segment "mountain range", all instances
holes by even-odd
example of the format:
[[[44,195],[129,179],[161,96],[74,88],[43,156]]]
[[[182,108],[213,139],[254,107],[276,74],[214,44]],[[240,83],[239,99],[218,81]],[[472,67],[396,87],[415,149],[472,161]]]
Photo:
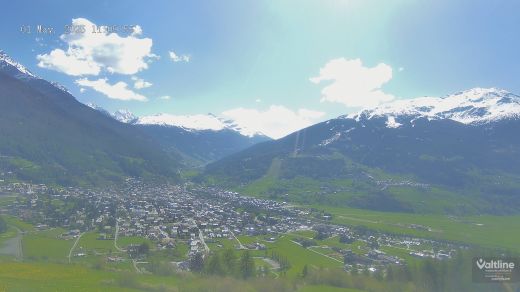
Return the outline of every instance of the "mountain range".
[[[407,100],[400,100],[310,126],[278,140],[262,143],[208,165],[203,176],[211,181],[225,182],[229,185],[241,185],[243,190],[273,197],[286,197],[306,203],[324,202],[383,210],[393,210],[414,212],[429,211],[456,213],[488,212],[493,213],[517,212],[520,201],[520,136],[511,134],[520,132],[520,97],[504,90],[476,88],[439,98],[429,97]]]
[[[257,143],[272,140],[263,134],[253,130],[238,126],[234,121],[222,119],[212,114],[203,115],[181,116],[166,114],[138,117],[129,111],[124,109],[118,110],[113,113],[110,113],[104,109],[92,103],[87,103],[88,106],[122,123],[133,125],[157,141],[166,152],[176,155],[180,155],[183,159],[184,164],[191,167],[201,166],[207,163],[212,162],[247,148]]]
[[[221,185],[250,194],[310,204],[315,203],[402,212],[434,212],[456,214],[504,214],[520,212],[520,137],[514,134],[520,132],[520,97],[504,90],[493,88],[476,88],[442,97],[424,97],[387,103],[310,126],[277,140],[272,140],[264,135],[213,115],[177,116],[166,114],[138,117],[125,109],[112,113],[92,104],[85,105],[79,102],[62,85],[42,79],[4,53],[0,53],[0,175],[20,180],[71,185],[85,184],[96,185],[118,181],[130,176],[146,179],[179,180],[181,170],[205,166],[194,181]]]
[[[95,184],[118,181],[127,176],[151,177],[178,180],[177,170],[180,165],[177,159],[167,154],[146,135],[130,126],[116,121],[80,103],[62,86],[47,81],[35,75],[22,65],[11,58],[4,52],[0,52],[0,137],[0,167],[3,174],[10,173],[17,179],[35,182],[50,182],[62,185]]]

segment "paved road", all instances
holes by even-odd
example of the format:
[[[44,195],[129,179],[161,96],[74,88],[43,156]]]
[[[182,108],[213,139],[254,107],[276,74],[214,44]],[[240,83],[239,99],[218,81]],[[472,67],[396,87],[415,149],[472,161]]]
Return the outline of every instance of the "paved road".
[[[73,246],[71,248],[68,255],[68,262],[71,263],[71,258],[73,251],[77,245],[80,239],[85,233],[86,232],[84,232],[80,234],[76,239]]]

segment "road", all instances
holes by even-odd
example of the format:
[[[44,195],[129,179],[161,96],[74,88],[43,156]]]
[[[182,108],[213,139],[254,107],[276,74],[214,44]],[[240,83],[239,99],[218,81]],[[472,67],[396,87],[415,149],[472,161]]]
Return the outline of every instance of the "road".
[[[319,252],[315,250],[314,250],[310,247],[308,247],[307,250],[311,251],[317,254],[321,255],[330,259],[338,262],[343,264],[343,261],[337,259],[327,255]]]
[[[8,239],[4,241],[4,242],[0,248],[0,254],[5,254],[14,256],[19,260],[23,260],[23,254],[22,241],[23,233],[20,229],[15,226],[10,226],[12,227],[16,230],[17,234],[16,236]]]
[[[230,228],[230,232],[231,234],[239,244],[240,249],[246,249],[246,248],[235,235],[231,230]]]
[[[199,228],[199,238],[204,246],[205,250],[206,253],[208,254],[210,250],[204,239],[204,237],[202,232]]]
[[[114,239],[114,245],[115,249],[121,252],[125,252],[126,250],[123,249],[118,246],[117,243],[118,236],[119,230],[119,222],[117,219],[116,222],[115,232]]]
[[[68,255],[68,262],[71,263],[71,258],[73,251],[79,242],[80,238],[86,233],[84,232],[80,234],[76,239],[73,246],[71,248]]]
[[[205,252],[208,253],[209,253],[210,250],[204,239],[204,237],[202,232],[199,228],[199,239],[202,243],[204,246]],[[195,221],[195,220],[191,219],[193,220],[191,220],[193,225],[197,225]]]

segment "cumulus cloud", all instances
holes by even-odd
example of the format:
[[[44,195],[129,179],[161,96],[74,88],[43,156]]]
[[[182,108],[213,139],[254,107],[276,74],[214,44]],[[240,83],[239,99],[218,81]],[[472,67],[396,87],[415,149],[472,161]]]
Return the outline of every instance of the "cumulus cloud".
[[[121,81],[114,84],[108,83],[106,78],[95,80],[90,80],[83,78],[75,81],[79,86],[88,87],[93,89],[103,94],[112,99],[122,100],[126,101],[133,100],[141,101],[145,101],[148,99],[146,97],[135,92],[127,88],[127,83]]]
[[[74,51],[66,52],[60,49],[55,49],[48,54],[38,55],[37,58],[39,61],[38,66],[43,68],[50,69],[57,71],[62,72],[68,75],[76,76],[85,75],[97,75],[100,73],[101,67],[99,64],[81,56],[78,51]]]
[[[175,51],[169,51],[169,55],[170,59],[174,62],[190,62],[190,56],[188,55],[179,55],[174,52]]]
[[[137,89],[141,89],[151,87],[153,84],[137,77],[134,76],[131,78],[134,82],[134,88]]]
[[[283,106],[277,105],[271,105],[267,110],[261,111],[256,109],[238,108],[227,110],[221,114],[225,117],[233,120],[244,129],[248,129],[249,131],[260,132],[272,138],[278,139],[296,131],[311,125],[317,122],[319,118],[323,117],[326,113],[305,109],[301,109],[294,111]]]
[[[72,76],[93,75],[97,75],[103,70],[112,73],[131,75],[148,68],[148,61],[155,58],[155,55],[151,53],[152,43],[152,39],[148,38],[138,38],[142,31],[141,26],[135,26],[132,33],[125,37],[120,36],[116,33],[109,33],[101,32],[95,33],[91,30],[94,23],[84,18],[77,18],[72,20],[72,26],[77,27],[84,26],[85,32],[63,34],[59,37],[67,46],[67,50],[55,49],[48,53],[37,55],[38,62],[39,67],[58,71]]]
[[[143,31],[141,26],[137,25],[136,24],[133,28],[132,36],[133,34],[133,36],[137,36],[142,35],[142,33]]]
[[[392,79],[392,68],[384,63],[380,63],[374,67],[365,67],[360,59],[354,59],[350,60],[343,58],[330,60],[324,67],[320,69],[320,75],[309,80],[317,85],[325,81],[331,82],[322,89],[321,102],[332,102],[341,103],[349,107],[369,107],[393,100],[395,97],[382,91],[381,87],[386,83]]]
[[[171,98],[171,96],[167,95],[162,95],[164,96],[160,96],[159,99],[166,100],[170,100]]]

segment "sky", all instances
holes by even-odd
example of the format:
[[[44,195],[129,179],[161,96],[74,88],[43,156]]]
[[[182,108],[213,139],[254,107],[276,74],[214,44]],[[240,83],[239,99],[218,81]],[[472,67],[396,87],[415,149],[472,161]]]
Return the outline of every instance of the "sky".
[[[63,84],[82,103],[92,102],[110,111],[126,109],[141,117],[162,113],[187,119],[209,113],[227,118],[276,138],[312,124],[383,103],[423,96],[441,96],[475,87],[496,87],[520,94],[520,16],[520,1],[450,0],[421,1],[401,0],[378,1],[366,0],[265,0],[135,1],[32,1],[22,0],[3,3],[0,21],[0,48],[41,77]],[[37,25],[53,29],[51,33],[36,32]],[[116,31],[105,32],[103,26],[115,27]]]

